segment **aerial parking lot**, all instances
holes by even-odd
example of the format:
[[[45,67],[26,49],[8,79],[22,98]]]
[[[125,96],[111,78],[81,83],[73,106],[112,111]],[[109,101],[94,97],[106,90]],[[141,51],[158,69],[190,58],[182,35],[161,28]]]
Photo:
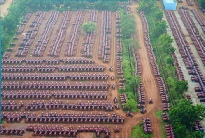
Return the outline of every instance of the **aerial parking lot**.
[[[54,1],[38,3],[34,1],[16,1],[11,5],[12,1],[7,0],[1,7],[1,11],[3,19],[3,35],[2,84],[2,124],[0,130],[2,137],[75,137],[79,138],[104,137],[108,138],[163,137],[172,138],[181,136],[181,131],[176,131],[180,125],[175,123],[177,119],[185,129],[187,135],[203,137],[204,128],[203,119],[205,109],[203,105],[205,101],[205,71],[204,67],[205,61],[205,19],[196,2],[190,1],[179,3],[176,10],[164,10],[161,3],[149,0],[147,6],[143,5],[147,0],[137,1],[115,2],[116,6],[111,7],[109,2],[103,4],[97,1],[92,3],[73,2],[73,7],[66,2],[62,3]],[[23,17],[19,16],[19,22],[14,22],[15,26],[14,33],[9,33],[8,22],[11,16],[7,9],[11,10],[17,7],[19,3],[27,9],[22,12]],[[189,114],[193,114],[194,118],[189,118]],[[183,118],[188,118],[186,123]],[[152,9],[148,6],[154,5]]]

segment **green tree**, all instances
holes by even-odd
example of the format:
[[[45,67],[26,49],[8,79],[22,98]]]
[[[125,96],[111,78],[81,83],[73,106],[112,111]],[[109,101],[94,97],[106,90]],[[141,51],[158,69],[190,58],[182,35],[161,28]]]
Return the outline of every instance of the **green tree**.
[[[10,5],[8,11],[8,13],[5,17],[1,19],[2,21],[2,31],[1,35],[2,39],[2,48],[3,54],[5,51],[9,46],[13,37],[14,36],[18,26],[16,25],[20,24],[20,19],[26,14],[27,10],[26,6],[27,2],[27,0],[17,0],[19,1],[15,1],[15,3]]]
[[[175,49],[172,47],[171,46],[171,42],[172,44],[173,40],[170,35],[166,34],[162,34],[162,36],[161,34],[157,41],[159,48],[159,49],[162,55],[163,53],[167,55],[167,54],[172,55],[174,53]]]
[[[172,65],[173,65],[174,61],[174,59],[172,57],[168,56],[165,58],[167,64]]]
[[[199,4],[200,4],[202,9],[204,9],[205,7],[205,0],[198,0]]]
[[[136,110],[136,101],[134,99],[130,98],[131,99],[127,99],[127,101],[125,105],[125,109],[133,112],[134,111]]]
[[[170,76],[166,79],[167,83],[167,84],[169,87],[173,85],[175,80],[174,79],[174,78]]]
[[[161,21],[163,16],[163,12],[160,10],[161,11],[156,11],[155,14],[155,18],[158,20],[156,21]]]
[[[174,84],[175,88],[174,86],[175,91],[180,92],[178,93],[182,94],[187,91],[188,87],[188,82],[186,81],[181,81],[177,80],[176,82],[175,80],[175,86]]]
[[[179,101],[176,106],[172,107],[169,112],[170,120],[174,128],[176,137],[186,138],[189,137],[196,137],[196,135],[202,135],[198,133],[193,133],[193,131],[192,129],[194,124],[197,120],[201,121],[205,115],[205,108],[203,105],[199,104],[195,106],[189,101],[187,99],[183,99]],[[188,131],[185,131],[186,130]]]
[[[132,36],[133,35],[136,33],[136,24],[134,18],[134,16],[132,15],[125,15],[121,14],[121,22],[120,26],[121,24],[122,37],[125,39],[130,39]]]
[[[160,36],[161,35],[165,33],[166,33],[166,27],[167,29],[166,22],[164,20],[163,21],[159,21],[155,22],[155,25],[153,29],[153,34],[151,35],[155,38],[159,38]]]
[[[96,28],[96,24],[93,22],[89,22],[87,23],[83,23],[82,27],[83,29],[86,33],[90,33],[94,31]]]
[[[2,36],[2,50],[3,52],[7,50],[6,49],[9,47],[10,41],[10,39],[8,35],[4,34]]]
[[[137,48],[140,48],[139,43],[138,45],[137,40],[131,39],[125,39],[124,41],[123,39],[123,44],[126,46],[133,46]]]

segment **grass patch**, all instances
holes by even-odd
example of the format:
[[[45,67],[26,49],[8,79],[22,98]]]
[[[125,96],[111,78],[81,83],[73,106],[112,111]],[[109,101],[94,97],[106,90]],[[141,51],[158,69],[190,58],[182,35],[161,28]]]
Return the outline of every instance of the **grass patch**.
[[[166,138],[166,136],[165,127],[164,127],[166,123],[162,120],[162,116],[161,118],[163,112],[161,110],[159,111],[155,111],[155,115],[160,121],[160,130],[162,134],[162,138]]]
[[[153,136],[153,134],[145,134],[143,130],[143,122],[140,123],[140,124],[133,127],[132,129],[131,138],[152,138]]]
[[[160,111],[155,111],[155,116],[159,119],[161,119],[162,113],[161,109]]]

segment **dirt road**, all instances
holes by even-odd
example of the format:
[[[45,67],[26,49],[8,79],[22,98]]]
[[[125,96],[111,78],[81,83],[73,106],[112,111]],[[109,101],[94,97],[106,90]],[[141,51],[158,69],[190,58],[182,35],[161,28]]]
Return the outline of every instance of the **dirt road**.
[[[148,113],[144,115],[140,114],[139,113],[134,115],[133,119],[131,119],[124,125],[122,134],[126,134],[124,136],[127,138],[131,137],[130,136],[132,127],[141,121],[141,118],[144,117],[149,117],[151,120],[153,125],[152,126],[154,137],[157,138],[161,137],[160,125],[159,121],[155,116],[153,111],[160,110],[161,104],[160,96],[159,95],[158,88],[155,77],[152,72],[151,66],[150,66],[146,48],[144,43],[143,32],[143,28],[142,23],[139,16],[138,16],[136,12],[136,7],[137,9],[138,5],[139,4],[133,3],[132,7],[131,5],[132,12],[135,17],[135,19],[137,26],[137,30],[136,28],[137,34],[138,42],[141,48],[139,50],[139,55],[141,60],[142,70],[142,82],[145,88],[146,98],[147,96],[147,103],[150,96],[151,97],[153,98],[154,104],[147,104],[146,106]]]
[[[8,10],[7,10],[10,5],[12,2],[12,0],[6,0],[6,2],[2,5],[0,5],[1,15],[1,17],[4,17],[8,12]]]

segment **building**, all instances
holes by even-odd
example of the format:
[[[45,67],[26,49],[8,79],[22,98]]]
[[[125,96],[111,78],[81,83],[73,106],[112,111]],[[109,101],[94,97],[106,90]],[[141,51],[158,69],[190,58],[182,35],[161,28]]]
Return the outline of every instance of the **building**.
[[[177,1],[175,0],[161,0],[163,1],[164,9],[167,10],[176,10],[177,6]]]

